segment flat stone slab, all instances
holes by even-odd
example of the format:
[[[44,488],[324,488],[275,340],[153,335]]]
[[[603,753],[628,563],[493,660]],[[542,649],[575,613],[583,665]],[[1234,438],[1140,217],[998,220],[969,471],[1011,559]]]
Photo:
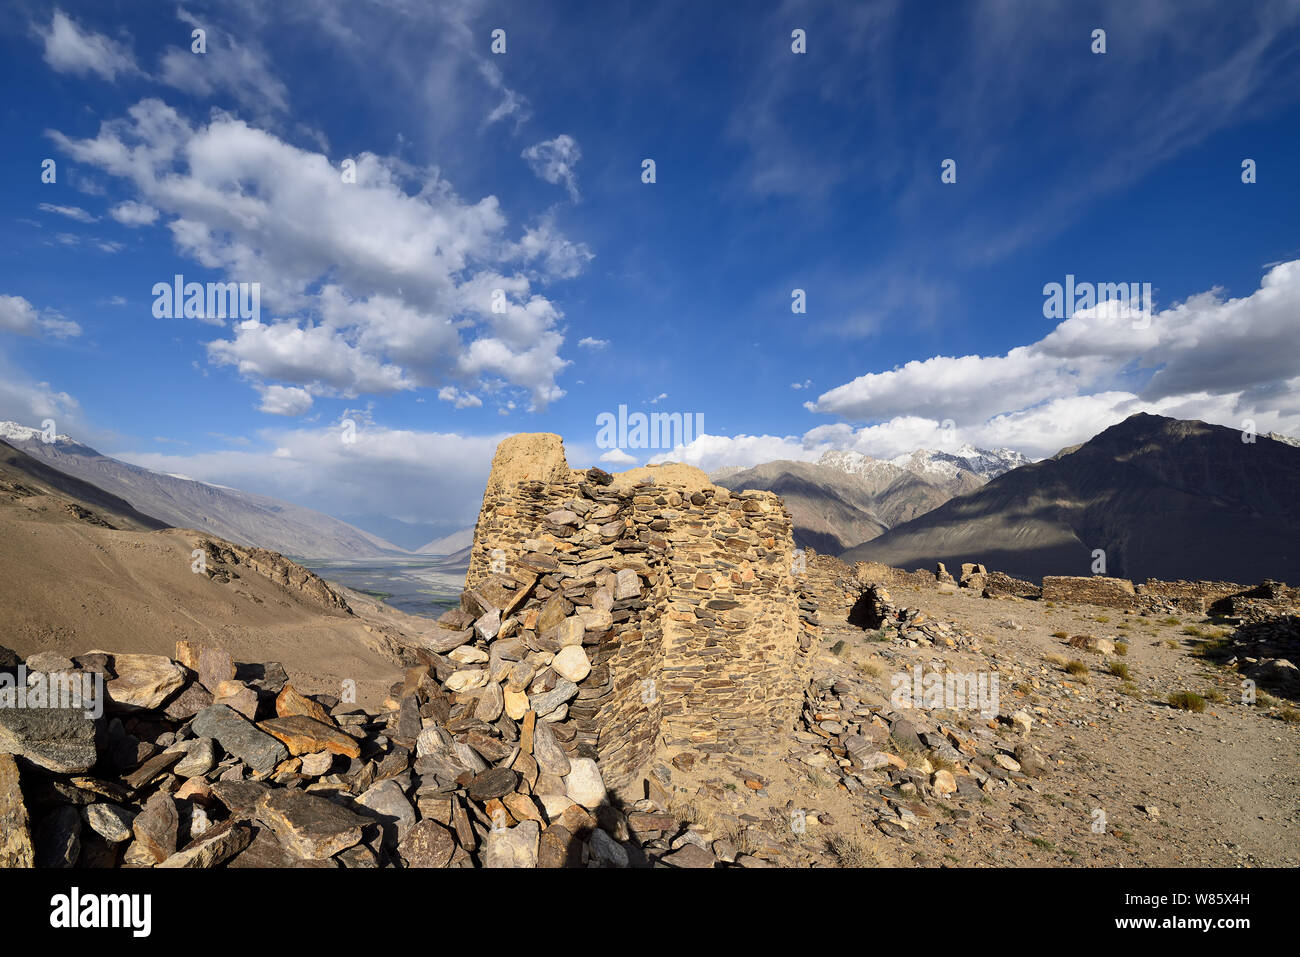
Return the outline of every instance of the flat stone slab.
[[[290,754],[296,756],[324,751],[352,758],[360,757],[361,751],[360,745],[355,739],[333,726],[302,714],[296,714],[283,717],[270,718],[257,726],[285,744]]]
[[[0,708],[0,753],[19,755],[48,770],[67,775],[91,770],[98,758],[96,743],[96,721],[86,717],[84,710],[61,708]]]
[[[255,726],[241,715],[224,705],[214,704],[200,712],[193,720],[191,729],[197,736],[214,738],[225,751],[241,760],[256,772],[270,771],[289,757],[288,749],[278,740]]]
[[[362,828],[369,822],[365,818],[324,798],[294,789],[272,789],[267,792],[255,809],[256,817],[273,830],[282,847],[292,855],[310,860],[323,860],[359,843],[362,837]]]

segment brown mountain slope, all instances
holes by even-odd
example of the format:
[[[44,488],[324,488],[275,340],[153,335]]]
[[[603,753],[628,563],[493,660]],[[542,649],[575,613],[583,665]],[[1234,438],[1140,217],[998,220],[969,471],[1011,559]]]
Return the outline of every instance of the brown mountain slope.
[[[1140,413],[1052,459],[1014,469],[982,487],[844,553],[845,561],[870,560],[908,568],[976,561],[1025,579],[1050,574],[1088,575],[1093,571],[1093,549],[1104,549],[1107,574],[1129,578],[1212,579],[1251,582],[1267,578],[1300,580],[1300,449],[1262,437],[1246,444],[1238,430]]]
[[[825,553],[836,553],[850,546],[875,537],[888,527],[872,512],[875,500],[871,490],[861,478],[812,463],[781,460],[715,478],[718,484],[734,491],[751,489],[771,491],[781,496],[792,517],[796,544]]]
[[[363,558],[407,554],[404,550],[372,534],[310,508],[260,495],[143,468],[102,454],[63,435],[49,443],[41,441],[39,434],[11,423],[0,423],[0,434],[8,435],[7,443],[64,474],[78,478],[131,503],[137,509],[176,527],[198,528],[229,541],[272,549],[284,554],[314,558]]]
[[[178,639],[204,640],[225,648],[237,661],[280,661],[302,691],[339,694],[343,679],[355,680],[359,701],[378,702],[393,679],[402,629],[422,620],[367,619],[352,613],[338,595],[310,572],[274,553],[234,546],[199,531],[167,528],[101,491],[5,448],[0,461],[0,642],[25,656],[47,650],[69,655],[95,650],[173,655]],[[194,572],[196,549],[202,553],[206,571]]]
[[[155,530],[168,527],[165,523],[138,511],[128,502],[89,483],[64,473],[0,440],[0,494],[22,499],[40,497],[44,505],[64,509],[75,502],[80,507],[94,510],[107,522],[117,528],[141,530]]]

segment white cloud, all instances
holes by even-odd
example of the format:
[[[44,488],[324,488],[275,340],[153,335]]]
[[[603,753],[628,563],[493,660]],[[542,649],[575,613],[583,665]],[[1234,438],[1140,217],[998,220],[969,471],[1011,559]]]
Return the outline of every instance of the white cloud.
[[[307,390],[299,387],[288,387],[277,385],[267,385],[259,389],[262,399],[258,409],[264,413],[287,416],[296,416],[304,414],[313,405],[313,398]]]
[[[581,151],[576,139],[566,134],[561,134],[551,140],[540,142],[526,148],[522,155],[535,175],[549,183],[557,185],[563,184],[574,202],[580,199],[575,166],[581,157]]]
[[[110,209],[110,216],[119,223],[131,227],[151,225],[158,220],[159,211],[151,206],[133,201],[125,201]]]
[[[98,217],[94,216],[80,207],[58,205],[47,203],[40,203],[38,207],[41,211],[58,214],[83,223],[92,223],[98,221]]]
[[[504,434],[477,436],[392,429],[375,424],[364,412],[351,411],[345,414],[359,423],[353,444],[344,442],[338,424],[313,428],[264,430],[257,437],[266,450],[230,449],[184,455],[149,452],[113,452],[117,457],[142,466],[297,502],[333,514],[381,514],[408,521],[446,520],[471,525],[476,518],[493,455]]]
[[[823,394],[807,408],[861,421],[912,416],[954,420],[961,427],[977,427],[994,418],[1024,413],[1032,420],[1039,405],[1065,399],[1129,393],[1156,405],[1199,393],[1234,401],[1233,408],[1294,414],[1300,411],[1287,382],[1300,367],[1300,338],[1295,335],[1295,316],[1300,313],[1300,262],[1276,264],[1265,274],[1258,290],[1243,298],[1225,299],[1219,290],[1201,293],[1171,307],[1135,319],[1101,306],[1078,312],[1039,341],[995,356],[932,357],[884,372],[866,374]],[[1224,403],[1216,401],[1210,406],[1221,411]]]
[[[347,342],[343,336],[326,326],[301,326],[293,322],[262,323],[254,318],[237,324],[234,340],[217,340],[208,344],[209,355],[216,363],[236,366],[241,374],[262,379],[279,379],[308,384],[318,391],[334,391],[351,397],[364,392],[384,393],[413,388],[413,384],[398,366],[384,363]]]
[[[435,169],[416,169],[399,160],[364,153],[356,157],[357,182],[344,184],[338,167],[323,155],[296,147],[219,111],[206,126],[193,127],[172,108],[152,98],[131,107],[126,118],[103,123],[97,137],[77,140],[52,131],[50,136],[76,160],[131,182],[139,195],[135,201],[161,211],[180,251],[235,281],[260,282],[263,307],[285,314],[310,312],[322,317],[319,327],[287,319],[262,327],[237,330],[235,341],[220,340],[209,347],[215,361],[236,363],[248,376],[282,378],[287,384],[352,392],[454,384],[466,388],[493,376],[526,393],[538,410],[564,394],[555,379],[568,363],[561,356],[560,309],[532,290],[533,281],[574,276],[592,256],[585,246],[567,241],[546,218],[514,241],[506,235],[507,220],[494,195],[470,203],[461,199]],[[309,346],[316,358],[329,360],[323,369],[285,354],[285,344]],[[504,288],[510,300],[502,315],[491,310],[492,292]],[[538,270],[531,277],[517,270],[521,263]]]
[[[682,461],[710,471],[725,466],[749,466],[779,459],[812,461],[830,449],[849,449],[884,460],[922,448],[938,449],[966,443],[981,448],[1011,448],[1038,459],[1087,440],[1139,411],[1243,429],[1250,419],[1257,432],[1300,433],[1300,345],[1294,332],[1300,309],[1300,261],[1272,265],[1253,295],[1226,300],[1218,290],[1196,295],[1163,311],[1136,317],[1138,322],[1101,306],[1076,313],[1040,341],[999,356],[931,357],[882,373],[869,374],[823,394],[809,409],[880,421],[859,426],[846,422],[816,426],[800,436],[705,435],[651,461]]]
[[[637,464],[637,459],[623,450],[615,448],[605,452],[599,458],[600,461],[617,466],[629,466]]]
[[[38,30],[44,41],[44,60],[56,71],[81,75],[94,74],[108,81],[114,81],[118,75],[138,72],[133,56],[127,47],[102,34],[83,29],[63,12],[55,10],[48,30]]]
[[[268,111],[283,113],[289,109],[287,86],[273,74],[267,55],[256,43],[240,40],[234,30],[214,30],[211,22],[202,22],[180,9],[178,16],[191,27],[203,28],[206,32],[206,52],[198,55],[188,48],[169,47],[162,56],[159,73],[159,81],[202,99],[230,95],[236,103],[257,114]]]
[[[609,340],[601,339],[590,337],[584,337],[577,342],[579,347],[588,349],[592,351],[599,351],[603,350],[609,346]]]
[[[455,408],[475,408],[483,406],[482,400],[477,396],[470,393],[465,393],[453,386],[445,386],[439,390],[438,395],[439,400],[453,403]]]
[[[78,323],[66,319],[59,313],[53,310],[38,311],[28,300],[20,296],[0,295],[0,331],[6,331],[28,336],[37,336],[43,334],[59,339],[79,336],[82,330]]]
[[[820,456],[822,449],[808,445],[796,436],[747,435],[743,434],[734,437],[705,434],[697,437],[689,444],[652,457],[649,461],[653,464],[664,462],[678,462],[695,466],[707,472],[728,466],[747,466],[778,460],[814,460]]]

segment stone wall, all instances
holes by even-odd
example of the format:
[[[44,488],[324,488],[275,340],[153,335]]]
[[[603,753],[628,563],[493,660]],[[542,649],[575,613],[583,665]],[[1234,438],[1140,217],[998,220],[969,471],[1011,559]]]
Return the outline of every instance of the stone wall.
[[[1149,600],[1153,609],[1176,611],[1197,614],[1206,614],[1213,603],[1223,598],[1242,592],[1246,587],[1237,583],[1206,581],[1166,581],[1149,579],[1144,583],[1136,586],[1136,595]]]
[[[616,476],[568,469],[559,436],[527,435],[506,439],[499,448],[485,493],[471,552],[467,589],[543,554],[554,557],[558,568],[541,582],[579,603],[594,576],[636,574],[636,590],[616,591],[611,625],[589,649],[593,670],[567,715],[577,730],[576,743],[594,746],[607,781],[620,788],[648,761],[659,743],[744,754],[766,751],[796,720],[813,642],[806,621],[801,621],[791,519],[775,494],[753,491],[737,494],[712,486],[698,470],[669,466]]]
[[[1133,583],[1127,580],[1102,576],[1045,576],[1042,581],[1042,600],[1066,603],[1089,604],[1120,608],[1133,607],[1136,603],[1136,595]]]
[[[935,588],[937,584],[935,574],[919,569],[909,571],[875,562],[860,562],[853,563],[853,575],[862,584],[883,584],[896,587],[916,586],[931,589]]]

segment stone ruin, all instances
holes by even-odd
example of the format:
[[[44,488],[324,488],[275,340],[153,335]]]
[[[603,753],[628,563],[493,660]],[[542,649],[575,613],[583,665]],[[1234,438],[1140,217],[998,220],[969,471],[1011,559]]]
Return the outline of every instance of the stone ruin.
[[[632,789],[659,745],[746,755],[766,752],[795,724],[806,683],[813,640],[814,608],[802,598],[790,517],[776,494],[759,491],[736,493],[712,485],[700,470],[678,465],[648,467],[613,476],[598,470],[570,470],[559,435],[525,434],[505,439],[497,449],[475,532],[466,584],[470,613],[478,614],[473,595],[526,593],[536,612],[525,610],[516,632],[527,646],[546,656],[576,642],[589,655],[590,671],[563,713],[537,716],[552,723],[568,751],[596,755],[607,784],[616,791]]]

